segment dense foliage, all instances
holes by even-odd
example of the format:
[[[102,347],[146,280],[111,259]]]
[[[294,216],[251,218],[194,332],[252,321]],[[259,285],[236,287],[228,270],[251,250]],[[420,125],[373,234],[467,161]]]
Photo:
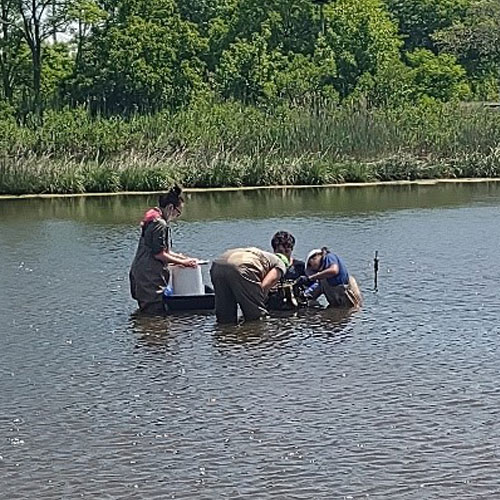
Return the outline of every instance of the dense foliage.
[[[13,119],[0,121],[0,194],[45,193],[69,193],[162,190],[175,181],[189,187],[214,187],[260,185],[315,184],[418,179],[442,177],[500,177],[500,113],[430,101],[418,106],[407,106],[403,109],[369,109],[361,105],[294,108],[284,105],[269,110],[236,103],[199,103],[179,111],[164,111],[151,115],[136,115],[130,118],[91,117],[85,109],[46,112],[43,125],[36,127],[20,127]]]
[[[500,113],[484,110],[472,101],[498,100],[500,76],[500,0],[0,0],[0,193],[73,192],[162,189],[175,179],[189,186],[219,186],[257,184],[325,183],[329,182],[500,175]]]
[[[430,98],[443,101],[496,98],[500,73],[500,8],[497,0],[62,0],[0,0],[0,114],[13,114],[20,123],[39,118],[44,110],[82,105],[93,112],[107,115],[155,112],[164,109],[178,109],[199,100],[230,99],[250,104],[273,106],[284,102],[301,105],[322,102],[365,102],[369,105],[395,105]]]

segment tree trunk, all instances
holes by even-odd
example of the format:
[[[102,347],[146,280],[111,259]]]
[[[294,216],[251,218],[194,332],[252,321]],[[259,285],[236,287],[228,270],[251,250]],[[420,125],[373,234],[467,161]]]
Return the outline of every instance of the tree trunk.
[[[57,30],[55,24],[54,25],[52,28],[52,35],[54,45],[56,42],[57,44]],[[52,15],[55,20],[56,4],[55,0],[52,0],[52,6],[51,4],[52,10]]]
[[[41,46],[40,19],[36,14],[36,2],[33,0],[33,23],[34,27],[33,34],[32,54],[33,72],[33,90],[34,94],[33,103],[33,110],[36,116],[40,119],[42,118],[41,87],[41,79],[42,61]]]
[[[78,19],[77,51],[76,50],[75,63],[76,71],[80,70],[79,69],[82,55],[83,41],[83,25],[81,19]]]
[[[7,102],[11,103],[12,101],[13,91],[11,83],[11,80],[6,61],[2,60],[0,65],[0,69],[2,72],[2,79],[3,95]]]
[[[33,110],[36,116],[40,118],[42,114],[41,91],[41,48],[38,44],[32,54],[33,72]]]
[[[0,69],[2,73],[2,79],[3,93],[6,100],[10,103],[12,99],[13,91],[11,81],[11,71],[8,50],[9,50],[10,34],[8,26],[9,14],[8,4],[2,0],[1,9],[1,15],[0,20],[2,27],[2,37],[4,48],[0,53]]]

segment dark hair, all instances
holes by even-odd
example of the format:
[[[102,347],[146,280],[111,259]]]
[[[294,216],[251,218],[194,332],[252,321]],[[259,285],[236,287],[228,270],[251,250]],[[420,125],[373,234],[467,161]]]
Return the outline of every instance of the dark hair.
[[[271,241],[271,246],[275,252],[279,246],[284,246],[293,249],[295,245],[295,237],[291,233],[284,231],[278,231],[273,237]]]
[[[173,205],[174,207],[178,207],[182,203],[184,203],[184,199],[182,196],[182,190],[180,186],[174,185],[167,193],[159,196],[159,208],[165,208],[169,205]]]

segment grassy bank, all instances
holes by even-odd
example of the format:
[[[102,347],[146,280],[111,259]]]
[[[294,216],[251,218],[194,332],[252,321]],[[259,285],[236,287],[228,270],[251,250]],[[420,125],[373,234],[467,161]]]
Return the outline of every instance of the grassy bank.
[[[175,181],[187,187],[221,187],[225,186],[314,184],[422,179],[427,178],[500,177],[500,113],[489,110],[437,105],[393,110],[367,110],[351,108],[281,109],[269,111],[232,104],[219,104],[214,106],[202,106],[174,114],[162,113],[152,116],[139,116],[130,120],[93,118],[81,110],[48,113],[43,126],[35,129],[20,127],[7,117],[0,121],[0,194],[144,191],[165,189]]]

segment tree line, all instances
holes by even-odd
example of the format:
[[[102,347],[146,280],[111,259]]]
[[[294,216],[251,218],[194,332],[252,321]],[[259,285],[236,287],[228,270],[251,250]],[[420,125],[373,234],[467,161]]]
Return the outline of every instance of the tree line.
[[[422,101],[489,100],[498,98],[500,75],[500,2],[496,0],[296,0],[0,0],[0,117],[5,113],[23,123],[31,117],[40,118],[46,109],[82,107],[103,116],[148,113],[185,107],[196,101],[229,100],[266,106],[281,103],[303,106],[327,101],[335,103],[362,102],[369,106],[394,106]]]

